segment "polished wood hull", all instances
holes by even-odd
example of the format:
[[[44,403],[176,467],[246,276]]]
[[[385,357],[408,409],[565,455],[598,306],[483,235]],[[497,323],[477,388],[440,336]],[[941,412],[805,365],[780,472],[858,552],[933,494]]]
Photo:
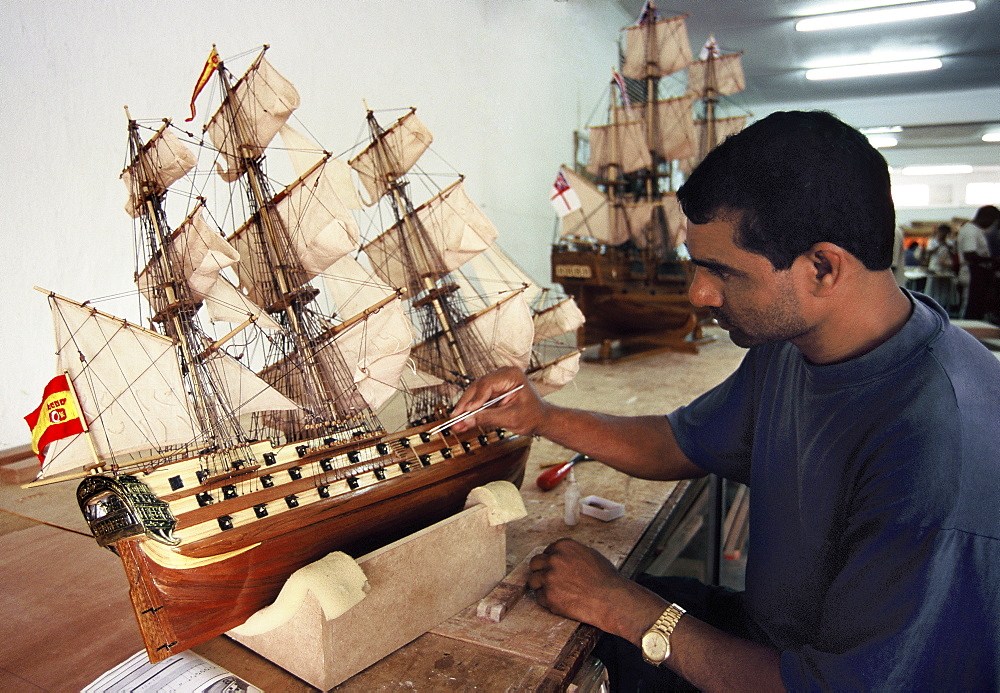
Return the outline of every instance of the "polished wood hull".
[[[476,431],[458,437],[437,435],[426,441],[414,436],[408,472],[284,512],[183,546],[176,550],[187,566],[166,565],[147,538],[120,540],[114,545],[123,562],[131,587],[131,597],[150,660],[156,662],[241,625],[251,615],[274,601],[290,573],[336,550],[356,557],[460,511],[470,490],[493,480],[508,480],[520,486],[531,441],[530,437],[504,435],[503,431]],[[395,451],[379,462],[384,468],[401,460]],[[229,511],[224,501],[212,509],[216,516]],[[302,491],[298,481],[279,492]],[[185,532],[183,517],[177,533],[182,538]],[[316,488],[315,478],[301,481]],[[311,464],[307,455],[298,464]],[[188,519],[187,528],[198,526]]]
[[[556,246],[551,253],[552,276],[577,303],[587,320],[578,333],[578,344],[584,346],[608,343],[615,340],[648,340],[652,343],[694,352],[700,337],[699,320],[709,317],[689,302],[687,295],[688,278],[682,274],[663,274],[636,267],[627,254],[611,250],[569,250]]]

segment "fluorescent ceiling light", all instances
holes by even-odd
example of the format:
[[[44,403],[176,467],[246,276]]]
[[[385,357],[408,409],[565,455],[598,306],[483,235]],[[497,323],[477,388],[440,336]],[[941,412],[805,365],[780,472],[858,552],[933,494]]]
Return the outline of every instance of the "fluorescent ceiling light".
[[[903,175],[910,175],[914,176],[921,175],[937,175],[960,174],[967,174],[973,171],[972,165],[928,165],[926,166],[911,166],[903,167],[900,172]]]
[[[896,138],[889,135],[875,135],[871,136],[868,136],[869,143],[877,149],[896,146],[898,142]]]
[[[863,128],[859,131],[866,135],[878,135],[883,134],[898,133],[903,131],[902,126],[881,126],[879,127]]]
[[[982,141],[987,142],[1000,142],[1000,131],[995,132],[989,132],[982,135]]]
[[[806,70],[806,78],[810,80],[820,80],[833,79],[924,71],[942,68],[942,61],[938,58],[924,58],[926,59],[905,60],[814,68]]]
[[[945,1],[927,0],[928,1],[888,7],[879,7],[855,11],[831,13],[806,18],[796,22],[796,31],[810,31],[852,27],[962,13],[973,10],[977,7],[972,0],[949,0]]]

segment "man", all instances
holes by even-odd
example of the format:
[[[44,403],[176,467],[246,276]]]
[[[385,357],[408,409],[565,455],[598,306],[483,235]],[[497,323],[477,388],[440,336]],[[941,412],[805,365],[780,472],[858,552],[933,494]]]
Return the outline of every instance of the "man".
[[[961,226],[958,232],[957,242],[960,258],[959,283],[964,287],[964,318],[982,320],[985,316],[989,303],[991,286],[993,279],[993,266],[988,237],[1000,219],[1000,209],[990,204],[979,208],[971,221]]]
[[[731,137],[710,153],[677,194],[690,223],[687,245],[696,270],[688,293],[693,304],[708,307],[736,344],[750,349],[740,367],[722,384],[668,416],[619,417],[553,406],[526,387],[454,428],[501,425],[516,433],[541,435],[632,475],[652,479],[690,478],[713,472],[751,486],[751,500],[746,592],[735,595],[670,579],[647,587],[625,579],[597,552],[564,538],[533,560],[529,583],[540,604],[562,615],[595,625],[607,633],[600,651],[619,689],[656,690],[679,683],[672,671],[701,690],[832,689],[998,689],[1000,681],[1000,439],[994,413],[1000,409],[1000,363],[967,333],[952,326],[936,302],[898,287],[890,270],[895,222],[886,163],[861,134],[824,112],[775,113]],[[455,406],[465,412],[525,381],[517,369],[505,369],[475,382]]]

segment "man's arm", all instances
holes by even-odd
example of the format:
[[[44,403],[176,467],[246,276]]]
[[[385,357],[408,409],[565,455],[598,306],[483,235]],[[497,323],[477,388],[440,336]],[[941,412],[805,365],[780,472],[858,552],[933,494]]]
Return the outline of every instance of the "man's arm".
[[[605,632],[620,636],[638,647],[643,636],[669,604],[659,596],[636,583],[625,578],[599,553],[570,539],[560,539],[532,560],[528,586],[534,590],[539,604],[560,615],[593,625]],[[672,669],[701,690],[752,691],[785,690],[780,675],[780,653],[776,650],[725,633],[685,613],[680,619],[670,638],[671,653],[663,665]]]
[[[522,389],[506,397],[497,404],[452,426],[458,433],[474,426],[499,426],[518,434],[539,435],[567,448],[583,453],[616,469],[640,478],[663,480],[697,478],[706,472],[693,464],[681,450],[665,416],[620,417],[553,405],[540,398],[520,370],[515,368],[504,368],[473,383],[459,400],[454,411],[456,415],[473,410],[490,400],[521,385]]]

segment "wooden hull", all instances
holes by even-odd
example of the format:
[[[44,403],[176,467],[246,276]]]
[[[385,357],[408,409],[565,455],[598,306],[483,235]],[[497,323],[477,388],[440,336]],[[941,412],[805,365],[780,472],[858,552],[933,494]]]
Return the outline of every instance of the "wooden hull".
[[[555,247],[552,253],[552,276],[577,303],[587,320],[578,337],[578,343],[584,346],[615,340],[637,339],[654,337],[665,343],[673,341],[682,346],[697,334],[700,312],[687,298],[687,277],[675,274],[651,276],[633,263],[627,255],[613,251],[601,252],[584,250],[574,251]]]
[[[495,480],[508,480],[520,486],[531,441],[530,437],[508,436],[496,431],[485,434],[437,435],[425,441],[415,435],[407,453],[410,458],[409,471],[377,482],[373,476],[358,489],[303,503],[300,507],[171,549],[145,538],[119,540],[115,545],[130,581],[133,605],[151,662],[159,661],[234,628],[258,610],[273,603],[289,574],[335,550],[358,556],[444,518],[462,509],[469,490]],[[398,463],[401,456],[395,451],[355,475],[359,478]],[[278,491],[287,497],[293,490],[304,500],[303,482],[313,489],[327,477],[305,478]],[[213,504],[213,516],[239,517],[234,499]],[[178,524],[178,537],[201,525],[182,516]],[[296,460],[296,467],[306,467],[324,456],[319,454]]]

